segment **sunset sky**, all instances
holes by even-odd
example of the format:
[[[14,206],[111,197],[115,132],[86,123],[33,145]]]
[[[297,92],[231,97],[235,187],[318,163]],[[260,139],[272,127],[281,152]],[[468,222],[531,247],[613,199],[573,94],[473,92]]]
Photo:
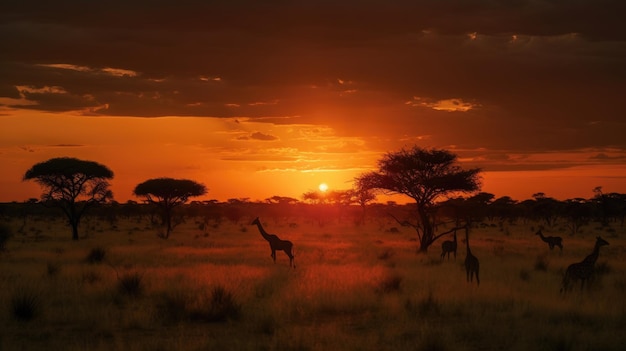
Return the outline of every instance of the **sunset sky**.
[[[275,195],[299,198],[326,182],[330,190],[351,189],[354,177],[373,169],[383,153],[413,146],[447,149],[457,154],[463,166],[483,168],[483,191],[524,201],[538,192],[560,199],[593,197],[593,187],[602,186],[604,192],[626,192],[626,2],[622,0],[569,0],[467,1],[461,0],[231,1],[116,1],[34,1],[4,0],[0,4],[0,202],[23,201],[42,193],[36,183],[21,181],[25,171],[34,164],[54,157],[69,156],[104,163],[116,173],[111,185],[116,201],[139,200],[131,195],[136,184],[155,177],[189,178],[205,184],[209,190],[205,199],[247,198],[258,201]]]

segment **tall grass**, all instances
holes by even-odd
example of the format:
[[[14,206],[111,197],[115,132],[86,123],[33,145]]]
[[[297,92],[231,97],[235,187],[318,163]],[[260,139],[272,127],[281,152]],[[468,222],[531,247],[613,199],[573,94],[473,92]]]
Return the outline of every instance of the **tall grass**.
[[[1,256],[0,284],[9,289],[0,289],[0,324],[0,350],[38,349],[91,350],[198,350],[209,349],[268,350],[497,350],[585,350],[590,349],[619,350],[626,340],[623,335],[626,282],[626,259],[622,254],[626,236],[625,228],[613,227],[611,245],[601,249],[598,278],[590,288],[562,297],[558,292],[563,270],[568,264],[580,261],[591,251],[596,233],[568,238],[563,253],[550,251],[527,226],[508,224],[506,236],[496,225],[472,230],[472,251],[481,263],[481,286],[467,284],[463,268],[464,244],[460,242],[457,260],[441,261],[437,244],[427,255],[417,255],[413,232],[388,233],[377,224],[355,227],[346,224],[319,226],[299,223],[298,227],[278,226],[272,231],[294,242],[299,268],[290,270],[287,257],[279,255],[273,264],[267,244],[255,230],[242,231],[239,224],[223,224],[206,237],[192,220],[177,227],[177,234],[167,241],[156,239],[150,226],[144,229],[135,220],[119,221],[117,230],[71,243],[62,224],[39,223],[48,235],[43,239],[26,238],[12,243],[10,254]],[[89,256],[98,257],[111,265],[90,264]],[[31,286],[37,280],[37,288],[20,288]],[[127,233],[132,230],[132,241]]]
[[[13,235],[11,229],[8,225],[0,223],[0,253],[6,250],[6,247],[9,240],[12,236]]]

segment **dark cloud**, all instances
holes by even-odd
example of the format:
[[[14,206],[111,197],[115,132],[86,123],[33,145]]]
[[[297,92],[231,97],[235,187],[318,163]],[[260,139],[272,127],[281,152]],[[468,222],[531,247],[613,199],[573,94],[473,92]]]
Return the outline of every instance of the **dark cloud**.
[[[331,125],[341,135],[360,135],[374,140],[424,137],[432,145],[505,150],[569,150],[588,147],[625,147],[622,96],[626,88],[626,27],[622,18],[626,8],[623,0],[409,1],[244,1],[216,2],[183,0],[179,1],[28,1],[6,0],[0,6],[0,68],[0,105],[49,111],[83,111],[85,115],[250,117],[275,123],[307,123]],[[438,103],[448,101],[472,105],[468,111],[436,110]],[[117,75],[115,69],[134,73]]]

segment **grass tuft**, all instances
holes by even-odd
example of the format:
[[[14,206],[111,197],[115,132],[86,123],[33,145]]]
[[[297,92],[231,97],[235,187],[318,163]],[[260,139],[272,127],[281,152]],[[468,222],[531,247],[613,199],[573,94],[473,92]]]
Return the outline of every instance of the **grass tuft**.
[[[395,275],[389,275],[383,278],[378,284],[376,288],[376,292],[381,293],[388,293],[399,292],[401,289],[402,277],[398,275],[394,274]]]
[[[95,247],[90,250],[85,259],[86,262],[92,264],[98,264],[103,262],[106,256],[107,250],[101,247]]]
[[[121,293],[130,297],[141,297],[144,291],[143,275],[136,272],[131,273],[126,273],[119,277],[118,278],[118,291]]]
[[[47,262],[46,267],[46,272],[49,277],[55,277],[59,275],[61,269],[61,265],[59,263],[51,262]]]
[[[435,299],[434,295],[431,290],[428,295],[415,303],[408,299],[405,304],[405,310],[411,313],[415,313],[422,317],[435,316],[440,314],[441,308],[439,302]]]
[[[526,282],[530,280],[530,273],[525,269],[521,269],[519,275],[519,276],[522,281],[526,281]]]
[[[192,303],[192,298],[190,294],[178,289],[177,290],[169,291],[162,294],[157,301],[156,310],[158,319],[162,321],[165,324],[175,324],[184,321],[187,317],[187,312]]]
[[[381,253],[377,256],[379,260],[387,260],[393,257],[394,255],[394,250],[392,249],[387,249]]]
[[[42,308],[41,294],[34,290],[27,288],[20,288],[14,292],[10,299],[10,305],[12,316],[15,320],[27,322],[33,320],[41,314]]]
[[[228,320],[235,320],[240,317],[241,307],[236,301],[232,293],[227,290],[222,286],[218,285],[212,289],[210,295],[205,294],[201,295],[195,306],[190,309],[189,314],[190,319],[193,320],[207,322],[224,322]]]
[[[546,256],[544,255],[538,255],[535,261],[534,268],[534,269],[538,271],[547,271],[548,267],[548,261]]]

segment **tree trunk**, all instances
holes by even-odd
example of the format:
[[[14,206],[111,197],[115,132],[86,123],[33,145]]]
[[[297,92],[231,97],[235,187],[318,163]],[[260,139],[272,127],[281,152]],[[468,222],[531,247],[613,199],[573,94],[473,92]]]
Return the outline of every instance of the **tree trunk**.
[[[165,224],[166,228],[166,232],[164,238],[167,239],[168,239],[172,228],[171,222],[172,212],[170,208],[166,208],[165,211],[165,219],[166,223]]]
[[[427,253],[429,246],[433,243],[433,239],[434,235],[433,228],[429,225],[424,225],[423,228],[422,239],[421,237],[419,252],[422,253]]]
[[[74,220],[71,220],[70,223],[71,223],[72,231],[72,240],[77,241],[79,240],[78,231],[78,222]]]
[[[426,209],[418,208],[419,218],[420,216],[420,221],[419,226],[421,224],[422,230],[422,236],[420,241],[420,245],[419,252],[422,253],[427,253],[429,246],[433,243],[434,229],[432,224],[431,219],[427,213]]]

